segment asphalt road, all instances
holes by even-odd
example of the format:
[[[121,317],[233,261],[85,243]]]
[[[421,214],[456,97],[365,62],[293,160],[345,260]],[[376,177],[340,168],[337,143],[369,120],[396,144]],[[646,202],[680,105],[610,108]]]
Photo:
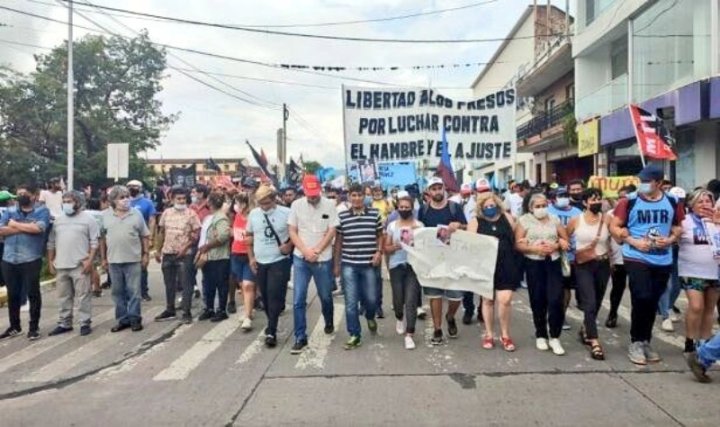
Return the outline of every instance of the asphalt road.
[[[188,326],[173,322],[155,323],[151,319],[164,308],[161,276],[156,265],[151,268],[151,303],[144,303],[145,331],[111,334],[114,312],[108,291],[94,302],[94,333],[80,338],[77,327],[73,333],[47,338],[57,318],[55,293],[45,292],[41,327],[42,339],[31,343],[23,336],[0,342],[0,425],[11,426],[118,426],[171,425],[178,426],[377,425],[414,426],[437,425],[653,425],[716,425],[720,419],[720,372],[712,372],[717,382],[707,385],[695,383],[687,370],[681,352],[683,341],[681,335],[656,331],[655,347],[665,359],[659,364],[636,368],[626,357],[629,309],[627,293],[617,330],[599,329],[608,360],[594,362],[575,336],[582,319],[576,308],[568,312],[572,329],[561,337],[568,354],[561,357],[534,349],[531,314],[524,289],[516,293],[512,331],[518,350],[509,354],[500,349],[482,350],[479,325],[460,326],[460,337],[436,348],[429,345],[432,329],[429,321],[418,323],[417,350],[405,351],[402,338],[396,334],[390,310],[390,291],[386,283],[385,312],[390,315],[381,321],[377,336],[365,333],[362,348],[347,352],[341,346],[347,338],[342,297],[335,297],[336,334],[325,336],[315,292],[310,293],[308,315],[309,349],[300,356],[290,355],[292,324],[291,310],[281,318],[278,348],[265,349],[261,333],[265,323],[264,314],[259,312],[253,332],[240,331],[238,313],[223,323],[196,322]],[[3,307],[0,322],[3,329],[7,323],[7,311]],[[27,313],[23,313],[23,328],[27,328]],[[604,321],[606,307],[599,317]]]

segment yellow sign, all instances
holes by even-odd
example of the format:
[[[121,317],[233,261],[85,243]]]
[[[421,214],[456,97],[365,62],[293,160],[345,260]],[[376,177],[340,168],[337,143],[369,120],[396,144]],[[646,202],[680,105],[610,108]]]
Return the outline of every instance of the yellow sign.
[[[641,181],[635,176],[623,176],[609,177],[591,176],[588,183],[588,187],[600,189],[603,193],[603,196],[607,198],[618,198],[618,191],[623,187],[632,184],[637,187]]]
[[[599,150],[599,134],[598,129],[599,120],[593,119],[584,123],[578,124],[577,128],[578,144],[578,157],[583,157],[596,154]]]

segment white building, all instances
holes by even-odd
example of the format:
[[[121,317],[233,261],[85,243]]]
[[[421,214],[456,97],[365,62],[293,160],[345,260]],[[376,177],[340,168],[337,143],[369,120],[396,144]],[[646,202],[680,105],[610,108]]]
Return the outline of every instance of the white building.
[[[523,13],[490,60],[488,64],[480,73],[471,86],[475,97],[479,97],[503,88],[514,86],[519,76],[525,74],[525,70],[532,66],[537,56],[543,53],[550,34],[564,33],[567,29],[567,23],[564,12],[553,6],[549,7],[550,13],[546,13],[547,7],[543,5],[530,5]],[[485,177],[489,179],[495,177],[497,186],[503,189],[510,178],[521,180],[527,179],[534,180],[533,169],[533,153],[517,153],[515,161],[504,161],[486,164],[481,167],[474,172],[474,178]],[[517,125],[527,122],[532,116],[530,109],[524,100],[520,100],[516,120]]]
[[[719,0],[576,0],[576,33],[573,43],[573,54],[575,65],[576,119],[580,121],[595,117],[600,119],[600,154],[598,158],[598,173],[612,176],[635,174],[641,166],[627,105],[632,102],[664,119],[676,139],[677,162],[665,162],[666,175],[685,188],[692,188],[718,176],[720,152],[716,144],[720,138],[720,59]]]

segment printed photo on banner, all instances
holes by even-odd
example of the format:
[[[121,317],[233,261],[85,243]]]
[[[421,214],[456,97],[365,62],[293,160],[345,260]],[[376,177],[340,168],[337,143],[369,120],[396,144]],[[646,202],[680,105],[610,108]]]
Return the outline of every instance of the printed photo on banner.
[[[436,234],[437,240],[440,245],[450,245],[451,235],[450,228],[449,230],[448,226],[443,225],[439,225],[437,228],[437,232]]]
[[[400,231],[400,240],[402,244],[409,246],[414,246],[413,229],[407,227],[403,227]]]
[[[373,182],[377,180],[377,174],[375,162],[371,159],[369,160],[363,160],[358,162],[360,174],[360,183],[366,183]]]
[[[379,163],[398,161],[440,160],[442,133],[445,129],[452,159],[471,164],[481,164],[511,159],[515,152],[516,132],[515,116],[516,110],[516,96],[514,88],[502,89],[475,99],[457,100],[444,96],[433,89],[423,88],[414,89],[400,88],[366,88],[343,86],[344,127],[346,151],[346,164],[372,159]]]

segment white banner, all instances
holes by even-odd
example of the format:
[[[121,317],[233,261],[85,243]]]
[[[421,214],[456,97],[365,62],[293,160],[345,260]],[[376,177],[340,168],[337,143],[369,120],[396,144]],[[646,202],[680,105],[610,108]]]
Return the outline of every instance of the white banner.
[[[469,291],[493,300],[494,277],[498,247],[498,240],[493,237],[462,231],[457,231],[451,234],[447,233],[447,228],[421,228],[415,230],[413,238],[413,247],[403,244],[403,248],[408,252],[408,261],[412,266],[422,286],[451,290]]]
[[[455,160],[463,160],[469,164],[479,164],[512,159],[516,146],[516,126],[515,122],[516,102],[515,88],[504,89],[475,100],[459,101],[445,97],[431,89],[377,88],[347,87],[343,86],[343,110],[346,153],[346,165],[371,159],[375,162],[429,160],[432,164],[441,157],[442,132],[445,128],[451,158]]]

